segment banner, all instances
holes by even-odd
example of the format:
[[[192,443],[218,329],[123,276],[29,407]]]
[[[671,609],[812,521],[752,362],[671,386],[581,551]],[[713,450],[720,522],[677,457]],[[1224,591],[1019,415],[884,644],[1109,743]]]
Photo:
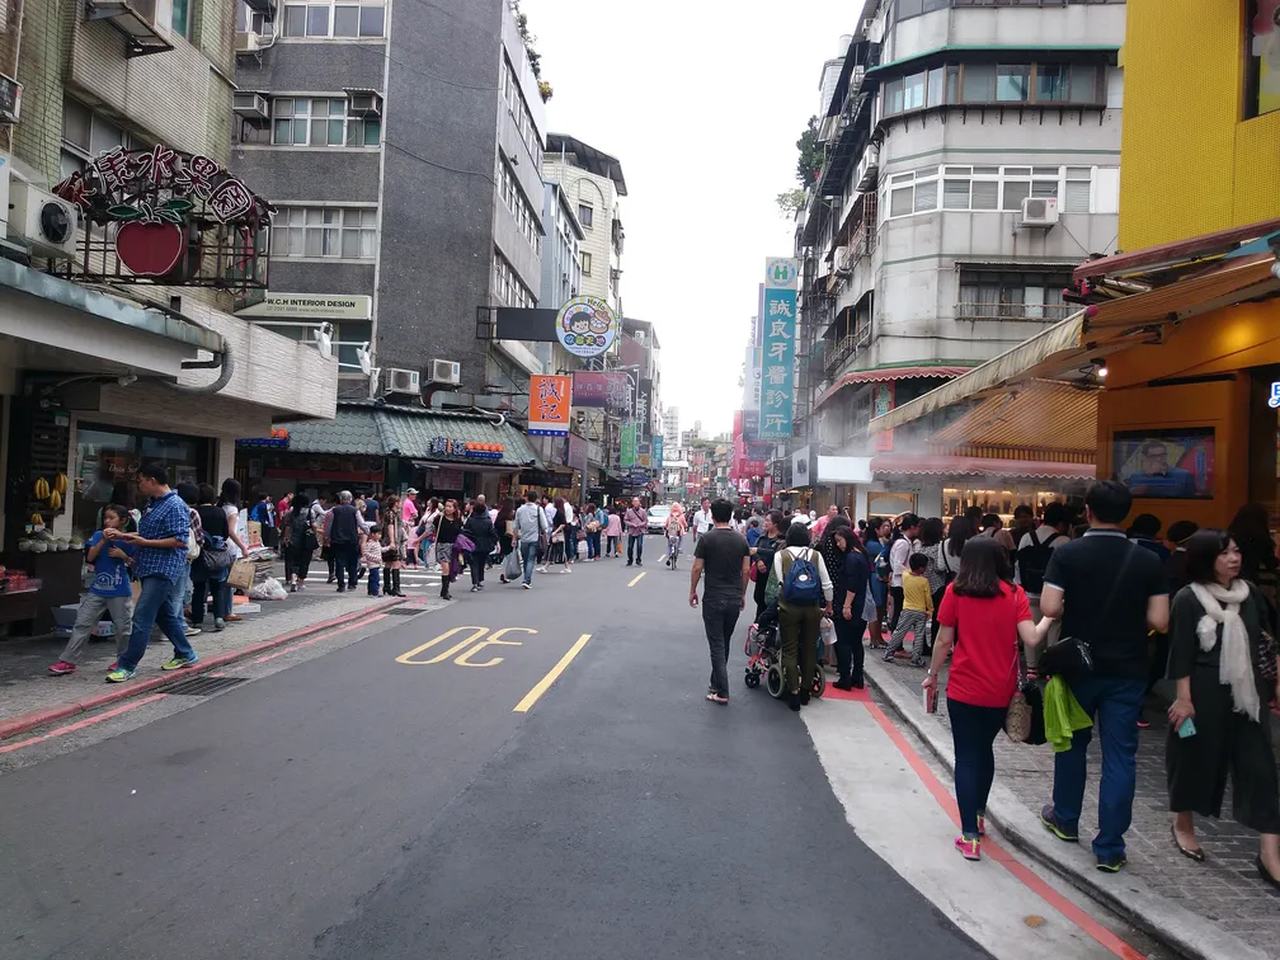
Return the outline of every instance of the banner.
[[[895,382],[889,381],[873,384],[872,397],[872,417],[886,416],[895,405]],[[875,451],[880,452],[888,452],[893,450],[893,430],[884,430],[875,435]]]
[[[653,380],[643,377],[639,382],[639,388],[635,400],[635,417],[638,429],[638,437],[642,439],[649,438],[652,428],[652,419],[651,414],[652,408]]]
[[[586,438],[570,432],[566,442],[564,460],[565,465],[572,469],[580,471],[585,479],[588,463],[588,444]]]
[[[566,436],[569,431],[572,385],[571,377],[560,375],[531,375],[530,380],[530,390],[528,434],[544,436]]]
[[[656,434],[652,441],[652,462],[654,469],[660,471],[663,466],[664,442],[664,437],[660,434]]]
[[[573,382],[572,402],[574,407],[583,408],[605,409],[612,413],[621,415],[630,413],[630,394],[628,373],[620,371],[576,371],[572,374]]]
[[[571,298],[558,310],[556,324],[557,338],[566,351],[578,357],[594,357],[607,351],[619,334],[620,324],[605,301],[601,299],[584,295]]]
[[[622,426],[620,438],[620,466],[625,469],[636,465],[637,449],[636,428],[634,420],[628,420]]]
[[[767,258],[766,263],[766,286],[764,292],[764,315],[762,319],[761,389],[759,439],[774,440],[789,439],[793,431],[795,381],[796,289],[797,266],[794,260],[786,258]]]

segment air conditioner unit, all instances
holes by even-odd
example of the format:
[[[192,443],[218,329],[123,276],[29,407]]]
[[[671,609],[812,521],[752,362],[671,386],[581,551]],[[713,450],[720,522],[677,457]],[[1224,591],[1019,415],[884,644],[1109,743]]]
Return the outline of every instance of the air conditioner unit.
[[[11,77],[0,74],[0,124],[12,124],[17,123],[20,117],[23,85]]]
[[[260,34],[250,31],[245,32],[237,32],[235,35],[234,49],[236,54],[257,54],[262,48],[262,38]]]
[[[8,230],[8,239],[25,241],[30,244],[32,255],[54,259],[73,259],[76,255],[78,212],[76,205],[15,178],[10,183],[10,200]]]
[[[269,118],[270,112],[268,100],[260,93],[253,91],[235,91],[233,95],[233,111],[236,115],[246,119],[265,120]],[[255,33],[247,36],[257,36]]]
[[[861,32],[863,36],[869,38],[872,31],[875,25],[875,17],[865,18],[862,23]]]
[[[380,117],[382,113],[383,101],[382,95],[373,90],[349,88],[345,91],[348,96],[348,116],[353,118],[374,117]]]
[[[391,393],[420,394],[420,374],[418,370],[398,368],[391,368],[386,371],[386,379],[387,391]]]
[[[430,382],[438,384],[453,385],[459,385],[461,381],[461,363],[456,361],[437,359],[432,359],[430,363]]]
[[[1026,227],[1051,227],[1059,222],[1058,202],[1056,197],[1029,197],[1022,200],[1021,211],[1019,225]]]
[[[853,259],[850,248],[846,246],[836,247],[834,256],[835,268],[838,274],[846,276],[852,274],[853,264]]]

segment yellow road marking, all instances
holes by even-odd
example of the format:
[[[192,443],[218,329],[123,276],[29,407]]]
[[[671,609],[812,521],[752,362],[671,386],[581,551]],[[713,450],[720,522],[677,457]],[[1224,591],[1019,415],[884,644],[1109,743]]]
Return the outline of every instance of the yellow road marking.
[[[459,652],[467,646],[481,637],[489,631],[487,627],[472,625],[454,627],[426,642],[406,652],[395,658],[396,662],[408,665],[424,665],[439,662]],[[472,631],[466,639],[452,647],[442,655],[435,657],[430,660],[419,660],[413,659],[419,654],[462,631]]]
[[[528,712],[538,700],[554,683],[586,645],[591,638],[591,634],[583,634],[552,669],[536,684],[514,708],[512,712]]]
[[[522,641],[501,639],[504,634],[511,632],[520,632],[532,635],[537,634],[538,630],[522,627],[508,627],[497,630],[487,639],[481,641],[475,646],[456,657],[454,663],[461,666],[476,667],[489,667],[497,665],[503,662],[505,658],[495,656],[484,662],[475,662],[469,659],[486,647],[492,645],[517,646],[523,645]]]
[[[646,575],[648,571],[645,571],[640,573],[631,580],[627,585],[628,587],[632,587],[638,582]]]

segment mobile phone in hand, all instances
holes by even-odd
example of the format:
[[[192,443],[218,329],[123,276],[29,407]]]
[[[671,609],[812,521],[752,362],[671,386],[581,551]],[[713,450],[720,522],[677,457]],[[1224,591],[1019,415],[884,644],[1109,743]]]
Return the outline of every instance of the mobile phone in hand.
[[[923,704],[925,712],[929,714],[934,714],[937,712],[938,690],[937,685],[923,688]]]
[[[1180,738],[1188,738],[1196,735],[1196,728],[1192,717],[1187,717],[1179,727],[1177,732]]]

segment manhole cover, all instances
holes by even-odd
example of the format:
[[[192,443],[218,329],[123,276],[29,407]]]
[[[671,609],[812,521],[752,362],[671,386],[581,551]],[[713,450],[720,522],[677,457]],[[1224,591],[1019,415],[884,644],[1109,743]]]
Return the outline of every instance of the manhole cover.
[[[413,616],[425,612],[427,608],[420,606],[397,605],[397,606],[381,611],[387,615],[392,615]]]
[[[247,681],[248,677],[214,676],[199,676],[178,683],[170,687],[164,688],[164,692],[172,695],[207,696],[236,686]]]

